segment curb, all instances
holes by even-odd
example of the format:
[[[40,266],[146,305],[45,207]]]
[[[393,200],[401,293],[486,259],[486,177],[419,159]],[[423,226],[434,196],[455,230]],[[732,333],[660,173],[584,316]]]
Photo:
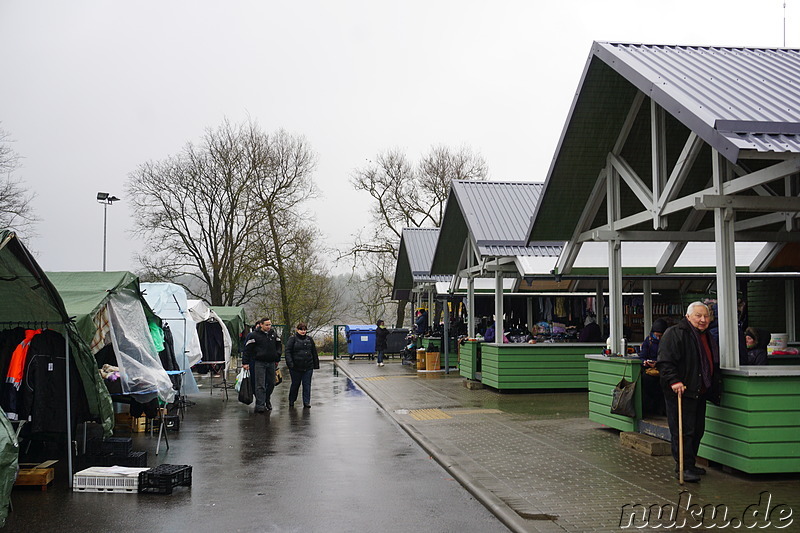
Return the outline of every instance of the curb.
[[[362,387],[354,377],[334,360],[334,364],[360,389],[376,403],[399,426],[474,497],[494,515],[507,527],[515,533],[531,533],[531,525],[503,501],[481,485],[473,480],[461,467],[453,463],[450,457],[444,453],[415,428],[397,420],[391,412],[387,410],[380,400],[368,390]]]

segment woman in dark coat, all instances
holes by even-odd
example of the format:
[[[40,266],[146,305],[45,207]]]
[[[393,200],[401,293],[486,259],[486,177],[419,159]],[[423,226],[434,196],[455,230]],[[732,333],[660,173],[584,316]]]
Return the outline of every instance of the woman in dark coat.
[[[310,408],[311,384],[314,369],[320,369],[319,360],[314,340],[307,334],[307,325],[301,322],[297,324],[295,335],[291,336],[286,344],[285,357],[287,366],[290,372],[291,380],[289,395],[289,407],[293,407],[301,385],[303,389],[302,396],[304,408]]]
[[[388,349],[387,340],[389,332],[383,320],[378,320],[376,326],[376,344],[375,348],[377,357],[377,366],[384,367],[384,352]]]

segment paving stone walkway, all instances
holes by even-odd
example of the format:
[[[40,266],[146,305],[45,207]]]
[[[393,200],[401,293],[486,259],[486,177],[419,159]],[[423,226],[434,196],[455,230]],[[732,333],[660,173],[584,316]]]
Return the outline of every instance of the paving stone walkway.
[[[455,370],[451,374],[419,372],[392,359],[383,367],[377,367],[373,361],[338,359],[335,364],[394,418],[397,422],[512,530],[539,532],[569,531],[574,532],[665,529],[671,530],[745,529],[750,525],[762,530],[800,531],[800,475],[745,475],[726,472],[712,464],[700,483],[680,485],[674,477],[672,457],[653,457],[619,445],[619,432],[588,420],[586,392],[540,393],[500,393],[491,389],[468,390]],[[677,514],[668,515],[673,506],[679,509]],[[659,521],[656,510],[666,511]]]

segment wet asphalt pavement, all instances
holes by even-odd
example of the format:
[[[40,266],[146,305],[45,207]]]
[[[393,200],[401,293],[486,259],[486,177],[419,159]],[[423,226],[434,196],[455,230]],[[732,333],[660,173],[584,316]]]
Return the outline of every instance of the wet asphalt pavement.
[[[222,400],[223,391],[216,388],[210,396],[207,379],[200,379],[202,393],[189,397],[195,404],[187,409],[179,432],[170,434],[170,448],[155,455],[156,439],[148,434],[133,434],[134,450],[148,451],[148,467],[164,463],[192,465],[192,488],[177,487],[172,495],[71,492],[67,487],[65,463],[60,461],[54,484],[45,492],[30,488],[16,488],[11,495],[14,508],[3,531],[26,532],[184,531],[301,532],[491,532],[508,530],[408,436],[387,413],[380,408],[330,362],[324,362],[312,381],[312,409],[288,408],[289,380],[278,386],[271,400],[276,409],[264,414],[253,414],[253,407],[237,403],[235,391],[229,390],[229,401]]]

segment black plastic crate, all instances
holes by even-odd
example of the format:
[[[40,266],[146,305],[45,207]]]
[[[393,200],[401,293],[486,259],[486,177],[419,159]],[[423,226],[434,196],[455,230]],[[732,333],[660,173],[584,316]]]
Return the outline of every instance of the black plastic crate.
[[[139,467],[147,467],[147,451],[131,451],[128,455],[124,456],[110,455],[110,462],[107,466]]]
[[[126,457],[132,452],[132,439],[129,437],[111,437],[103,440],[101,451],[104,453],[113,454],[120,457]]]
[[[103,442],[102,438],[91,438],[86,441],[86,454],[94,455],[103,454]],[[101,466],[100,464],[96,466]]]
[[[139,492],[148,492],[162,494],[171,494],[174,488],[178,486],[185,486],[190,487],[192,483],[191,475],[192,471],[192,466],[188,465],[176,465],[162,464],[152,469],[145,471],[139,473]]]
[[[79,456],[78,461],[79,465],[84,469],[93,466],[112,466],[111,458],[113,457],[112,454],[94,453],[88,453],[82,456]]]

